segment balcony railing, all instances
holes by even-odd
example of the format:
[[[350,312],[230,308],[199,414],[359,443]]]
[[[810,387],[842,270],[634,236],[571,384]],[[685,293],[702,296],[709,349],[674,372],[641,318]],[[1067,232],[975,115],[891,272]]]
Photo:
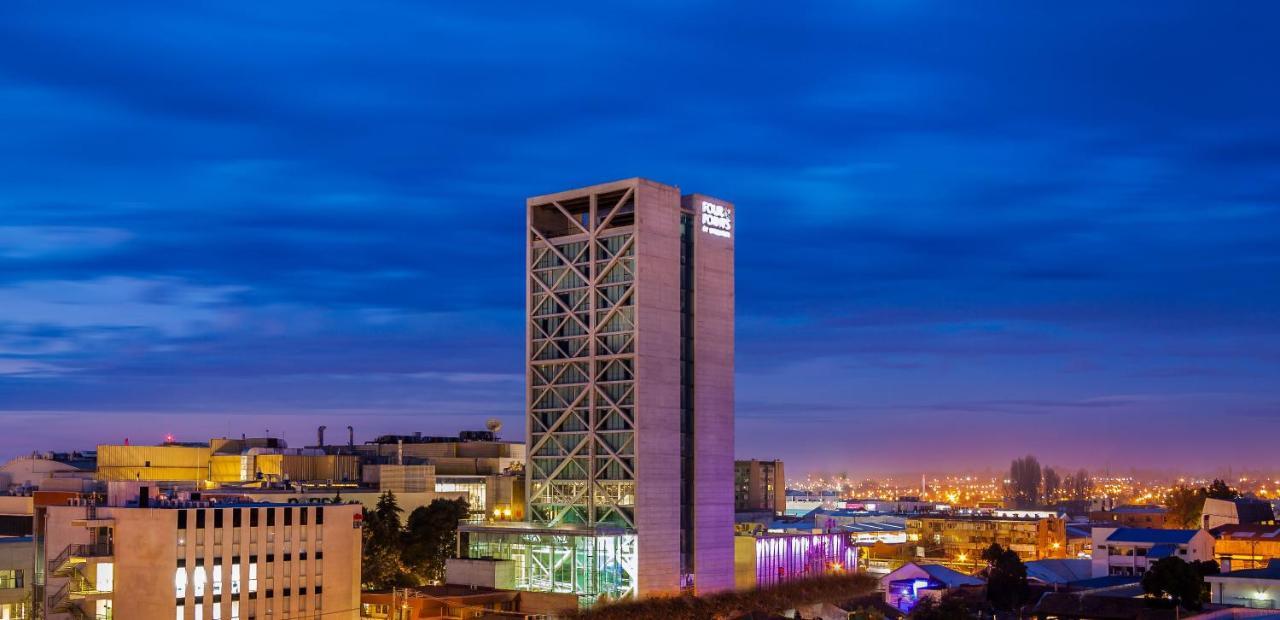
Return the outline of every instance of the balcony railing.
[[[65,576],[68,570],[80,561],[90,558],[112,557],[113,553],[112,543],[104,542],[96,543],[76,543],[70,544],[55,558],[48,562],[48,573],[55,576]]]

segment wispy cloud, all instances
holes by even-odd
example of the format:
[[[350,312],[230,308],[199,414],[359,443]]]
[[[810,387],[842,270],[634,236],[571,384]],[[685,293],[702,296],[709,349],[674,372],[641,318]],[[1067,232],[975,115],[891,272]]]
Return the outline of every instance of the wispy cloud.
[[[739,204],[736,267],[740,422],[800,472],[825,450],[859,467],[918,451],[930,432],[954,438],[968,450],[926,446],[961,463],[993,460],[976,445],[993,435],[1042,446],[1087,437],[1143,417],[1187,429],[1192,412],[1268,412],[1280,371],[1280,82],[1271,78],[1276,7],[1256,3],[1247,20],[1208,4],[1172,3],[1160,10],[1117,4],[1065,8],[1029,3],[980,14],[944,2],[836,3],[788,12],[733,3],[543,7],[509,2],[499,10],[375,2],[357,11],[285,1],[211,10],[115,4],[86,21],[75,7],[14,4],[0,23],[0,289],[0,410],[68,411],[62,420],[89,419],[96,410],[151,425],[154,411],[204,433],[230,415],[337,410],[390,433],[416,415],[445,434],[467,419],[523,410],[523,196],[637,174],[722,196]],[[1242,454],[1280,431],[1280,418],[1257,417]],[[0,436],[0,457],[42,440]],[[1133,394],[1169,395],[1170,401],[1105,400]],[[782,443],[792,427],[823,431]],[[1191,403],[1176,397],[1189,391],[1217,394]],[[1199,434],[1208,442],[1229,431],[1209,427]],[[1156,461],[1186,458],[1167,451],[1145,456]]]

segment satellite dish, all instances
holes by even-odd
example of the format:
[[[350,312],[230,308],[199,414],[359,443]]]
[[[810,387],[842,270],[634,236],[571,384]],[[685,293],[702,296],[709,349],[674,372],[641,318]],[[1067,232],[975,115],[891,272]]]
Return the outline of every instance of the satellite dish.
[[[502,427],[502,422],[495,418],[489,418],[486,423],[486,428],[491,432],[496,434]]]

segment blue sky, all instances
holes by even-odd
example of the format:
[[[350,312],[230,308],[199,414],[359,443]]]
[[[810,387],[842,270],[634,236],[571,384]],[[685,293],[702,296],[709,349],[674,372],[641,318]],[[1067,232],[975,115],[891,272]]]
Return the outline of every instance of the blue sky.
[[[1280,405],[1280,81],[1275,78],[1277,9],[1272,3],[1080,3],[1054,11],[1029,3],[965,4],[903,0],[799,5],[724,3],[543,4],[297,3],[174,5],[11,3],[0,28],[0,456],[113,442],[272,431],[301,445],[319,424],[355,426],[360,436],[417,430],[441,435],[503,417],[513,438],[522,426],[523,197],[639,175],[738,203],[738,455],[787,459],[793,473],[813,468],[859,472],[997,466],[1027,451],[1069,467],[1275,467]]]

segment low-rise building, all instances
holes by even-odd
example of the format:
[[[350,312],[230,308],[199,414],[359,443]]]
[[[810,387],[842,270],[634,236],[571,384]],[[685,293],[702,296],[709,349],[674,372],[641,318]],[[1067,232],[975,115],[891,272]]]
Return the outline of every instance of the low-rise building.
[[[735,460],[735,511],[770,511],[776,514],[786,511],[786,496],[784,463],[779,460],[765,461],[753,460]]]
[[[429,463],[435,466],[437,475],[472,475],[497,474],[523,466],[526,456],[526,448],[523,442],[501,441],[493,431],[462,431],[456,436],[425,436],[420,433],[409,435],[385,435],[353,448],[356,453],[367,459],[386,459],[390,462],[408,463],[415,462]]]
[[[35,575],[34,554],[34,539],[30,537],[0,537],[0,620],[19,620],[33,617],[33,586]]]
[[[959,572],[942,565],[923,563],[908,563],[880,578],[879,583],[886,604],[905,614],[910,612],[923,596],[939,596],[946,591],[969,587],[981,587],[986,583],[982,579]]]
[[[1187,530],[1132,528],[1110,528],[1098,527],[1093,530],[1092,572],[1094,577],[1113,576],[1138,576],[1144,574],[1155,561],[1167,557],[1178,557],[1188,562],[1214,560],[1214,537],[1206,530]]]
[[[735,535],[734,570],[735,588],[742,589],[771,586],[788,580],[856,570],[857,564],[857,550],[848,543],[848,537],[841,533],[764,533],[756,535]]]
[[[457,475],[437,476],[435,480],[435,492],[441,496],[461,493],[468,502],[470,513],[469,521],[476,522],[489,520],[508,521],[522,521],[525,513],[524,478],[523,472],[482,475]]]
[[[794,516],[803,516],[817,509],[826,509],[833,510],[839,508],[842,503],[835,492],[807,493],[788,489],[785,493],[785,505],[784,514]]]
[[[1243,524],[1275,524],[1275,516],[1271,505],[1267,502],[1261,500],[1245,498],[1226,499],[1206,498],[1202,511],[1202,528],[1211,530],[1224,525]]]
[[[1091,559],[1085,559],[1071,558],[1069,559],[1048,559],[1029,562],[1025,564],[1028,581],[1033,584],[1056,587],[1066,586],[1070,583],[1092,578]]]
[[[135,497],[114,497],[109,506],[86,500],[74,500],[67,505],[38,508],[42,529],[37,538],[47,565],[43,604],[49,620],[73,619],[82,617],[199,620],[240,620],[274,618],[358,619],[360,598],[361,507],[351,504],[269,504],[208,501],[195,494],[188,498],[152,497],[148,487],[140,487]]]
[[[1262,568],[1232,571],[1204,577],[1210,593],[1210,602],[1215,605],[1229,605],[1260,609],[1276,609],[1280,600],[1280,560],[1273,560]]]
[[[1166,508],[1156,505],[1123,505],[1107,510],[1096,510],[1089,512],[1089,520],[1094,523],[1107,524],[1113,527],[1146,528],[1164,528],[1166,520]]]
[[[874,543],[857,545],[859,560],[859,571],[874,576],[887,574],[909,563],[914,557],[914,548],[904,543],[888,543],[876,542]]]
[[[1234,524],[1219,527],[1211,531],[1216,537],[1214,554],[1223,572],[1251,569],[1265,568],[1274,560],[1280,559],[1280,525]]]
[[[965,573],[974,573],[986,566],[981,556],[993,543],[1012,550],[1025,562],[1048,558],[1067,558],[1066,520],[1057,514],[1040,516],[954,515],[923,515],[910,517],[906,521],[908,544],[915,547],[915,555],[919,563],[940,564]]]
[[[43,452],[14,458],[0,466],[0,494],[28,495],[35,490],[54,490],[78,492],[87,491],[92,484],[96,465],[96,452]]]
[[[206,443],[192,442],[170,442],[156,446],[134,445],[98,445],[96,478],[102,481],[161,482],[191,483],[205,489],[222,484],[247,483],[277,483],[314,481],[354,483],[360,482],[360,458],[352,454],[330,454],[319,448],[290,449],[282,438],[213,438]]]
[[[1092,554],[1092,529],[1096,526],[1090,523],[1068,522],[1066,535],[1067,541],[1067,550],[1066,557],[1089,559]]]
[[[907,536],[905,522],[900,523],[889,521],[856,521],[839,525],[838,530],[847,533],[852,543],[856,545],[867,545],[875,543],[898,544],[906,544]]]
[[[844,509],[872,513],[905,515],[920,513],[947,512],[952,510],[952,506],[943,503],[923,501],[919,497],[908,496],[890,500],[882,499],[847,499],[842,502]]]

